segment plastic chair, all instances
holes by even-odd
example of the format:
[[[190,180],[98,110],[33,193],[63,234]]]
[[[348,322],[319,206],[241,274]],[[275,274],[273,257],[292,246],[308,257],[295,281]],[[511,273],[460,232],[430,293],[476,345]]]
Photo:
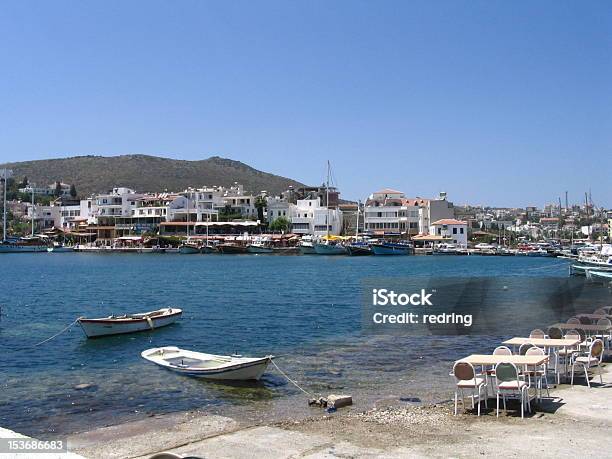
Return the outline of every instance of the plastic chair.
[[[550,327],[547,334],[550,339],[562,339],[563,337],[563,333],[561,329],[557,327]]]
[[[484,397],[485,407],[487,407],[487,391],[486,378],[482,378],[482,375],[477,374],[472,364],[467,362],[457,361],[453,367],[453,374],[456,380],[455,400],[455,407],[454,414],[457,415],[458,405],[458,399],[459,393],[461,393],[462,403],[465,410],[465,404],[464,389],[471,389],[472,410],[474,408],[475,398],[478,397],[478,409],[477,413],[479,417],[481,411],[480,402],[482,398],[481,392],[484,388],[485,399]]]
[[[494,349],[493,354],[494,355],[508,355],[506,356],[512,355],[512,353],[511,349],[505,346],[499,346]],[[494,378],[495,376],[495,369],[494,367],[486,370],[486,375],[489,377]]]
[[[524,410],[526,401],[529,412],[531,412],[530,402],[528,392],[529,384],[520,378],[518,369],[513,363],[507,362],[501,362],[495,366],[497,386],[498,387],[496,399],[497,403],[496,416],[499,417],[499,399],[501,394],[503,400],[504,410],[507,410],[506,405],[507,396],[519,398],[521,402],[521,418],[524,418]]]
[[[573,385],[575,368],[577,363],[583,367],[587,384],[589,388],[591,388],[588,374],[588,370],[595,367],[599,369],[600,382],[603,384],[601,363],[603,356],[604,345],[601,339],[595,339],[590,345],[588,354],[578,356],[573,359],[572,368],[571,385]]]
[[[535,329],[530,332],[529,338],[542,339],[544,339],[546,336],[545,332],[543,330],[539,329]]]
[[[523,356],[526,355],[528,349],[529,349],[535,346],[534,345],[530,343],[523,343],[519,348],[519,355]]]
[[[608,334],[604,333],[595,335],[594,338],[603,340],[605,346],[609,348],[612,341],[612,329],[609,329]],[[612,326],[612,322],[611,320],[606,318],[602,318],[597,321],[597,325],[602,326],[608,326],[608,327]]]
[[[540,365],[533,366],[533,369],[528,368],[523,374],[527,375],[529,378],[533,377],[535,382],[536,397],[541,401],[542,395],[542,391],[544,387],[547,392],[547,396],[550,397],[550,395],[547,377],[547,365],[548,364],[544,363]],[[547,355],[545,351],[541,348],[535,346],[528,349],[525,355],[534,355],[543,356]]]

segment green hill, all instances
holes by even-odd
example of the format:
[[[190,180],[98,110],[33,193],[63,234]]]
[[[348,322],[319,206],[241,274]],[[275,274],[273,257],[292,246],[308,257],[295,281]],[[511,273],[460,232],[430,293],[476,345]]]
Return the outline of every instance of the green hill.
[[[229,186],[236,182],[242,184],[246,190],[256,193],[265,190],[270,194],[277,194],[285,190],[290,186],[299,187],[304,185],[294,180],[257,170],[241,162],[217,157],[194,161],[179,160],[143,155],[125,155],[113,157],[93,156],[84,156],[56,159],[29,161],[1,164],[0,169],[6,167],[13,170],[15,179],[20,181],[24,176],[28,177],[29,182],[41,186],[58,181],[75,185],[80,196],[86,196],[93,193],[104,192],[118,186],[128,186],[139,192],[172,191],[181,191],[189,186],[197,187],[215,185]]]

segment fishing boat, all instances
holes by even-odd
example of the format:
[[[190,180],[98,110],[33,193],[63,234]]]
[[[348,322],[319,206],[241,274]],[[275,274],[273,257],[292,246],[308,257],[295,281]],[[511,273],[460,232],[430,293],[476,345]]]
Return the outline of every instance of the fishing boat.
[[[586,269],[586,275],[587,279],[593,282],[606,283],[612,282],[612,271],[602,271],[591,269]]]
[[[263,243],[253,243],[248,245],[247,246],[247,252],[250,253],[261,254],[265,254],[274,253],[273,248]]]
[[[70,246],[66,246],[62,244],[56,243],[55,243],[51,246],[47,247],[47,252],[54,253],[65,253],[74,252],[74,248]]]
[[[231,356],[216,355],[191,351],[172,346],[154,348],[143,351],[141,355],[144,359],[170,370],[183,375],[214,380],[259,380],[274,357],[270,355],[260,358],[252,358],[235,355]]]
[[[296,246],[289,246],[285,247],[272,247],[273,253],[279,255],[296,255],[300,254],[300,248]]]
[[[246,246],[235,243],[222,243],[217,246],[218,250],[223,254],[241,254],[248,253]]]
[[[212,245],[206,244],[208,245],[203,245],[201,248],[201,253],[205,254],[216,253],[218,252],[217,248],[213,245]]]
[[[464,248],[454,244],[446,243],[442,243],[436,246],[432,252],[433,255],[468,255],[468,251]]]
[[[151,330],[161,327],[169,325],[177,321],[182,316],[182,310],[178,308],[164,308],[158,310],[141,313],[120,315],[113,315],[102,318],[94,318],[90,319],[83,317],[79,318],[78,322],[88,338],[128,333]]]
[[[39,238],[33,237],[26,237],[13,240],[8,240],[0,242],[0,253],[22,253],[43,252],[47,252],[48,246],[46,243]]]
[[[321,255],[346,255],[347,253],[346,247],[338,243],[331,241],[320,242],[314,243],[314,249],[316,254]]]
[[[351,256],[364,256],[373,255],[373,251],[369,245],[365,243],[353,243],[346,246],[347,253]]]
[[[200,249],[196,244],[192,243],[185,243],[181,245],[180,245],[178,249],[179,253],[182,254],[195,254],[200,253]]]
[[[384,242],[370,244],[375,255],[410,255],[412,251],[412,247],[410,244],[399,242],[394,242],[382,241]]]
[[[307,255],[316,254],[316,252],[314,248],[314,242],[310,239],[306,239],[306,237],[304,237],[298,244],[298,246],[299,250],[302,255]]]

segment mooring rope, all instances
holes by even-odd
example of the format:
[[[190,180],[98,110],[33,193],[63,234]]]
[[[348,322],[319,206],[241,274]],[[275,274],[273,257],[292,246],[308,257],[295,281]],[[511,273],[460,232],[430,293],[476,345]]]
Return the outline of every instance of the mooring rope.
[[[312,394],[301,387],[284,372],[282,371],[274,361],[275,360],[271,360],[271,362],[278,371],[290,382],[294,385],[300,390],[307,395],[311,397],[314,395]]]
[[[69,329],[75,324],[79,321],[80,317],[79,317],[59,332],[48,338],[34,345],[34,347],[38,346],[47,342],[55,338],[63,333]]]

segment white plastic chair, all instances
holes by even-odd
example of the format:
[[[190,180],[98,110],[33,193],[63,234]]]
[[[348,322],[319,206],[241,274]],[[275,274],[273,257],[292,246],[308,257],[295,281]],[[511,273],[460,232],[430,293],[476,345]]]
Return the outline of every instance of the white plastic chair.
[[[529,412],[531,412],[531,408],[528,391],[529,387],[528,382],[520,379],[519,372],[516,366],[510,362],[501,362],[496,365],[497,394],[496,399],[497,403],[496,416],[499,417],[499,399],[501,394],[503,400],[504,410],[506,410],[506,398],[509,397],[520,399],[521,405],[521,418],[524,418],[525,405],[527,405]]]
[[[590,386],[588,371],[593,368],[598,368],[599,371],[600,381],[603,385],[601,362],[603,357],[604,345],[602,340],[596,338],[590,345],[588,354],[580,355],[574,357],[572,365],[571,386],[574,382],[575,367],[577,364],[583,367],[587,384],[590,389]]]
[[[547,377],[547,365],[545,362],[544,364],[530,368],[528,367],[526,371],[523,374],[527,375],[529,378],[533,377],[535,382],[536,398],[541,401],[542,396],[542,392],[545,387],[547,392],[547,396],[550,397],[550,395]],[[544,350],[538,347],[533,347],[528,349],[525,355],[532,355],[545,356],[546,354]]]
[[[456,361],[453,367],[453,374],[456,380],[456,386],[454,404],[454,414],[457,415],[458,405],[458,397],[460,392],[462,400],[462,403],[465,410],[465,401],[464,390],[468,389],[471,391],[472,409],[474,408],[475,398],[478,398],[478,408],[477,415],[480,416],[481,409],[480,402],[482,399],[482,391],[484,390],[484,396],[485,407],[487,407],[487,390],[486,377],[483,378],[481,374],[477,374],[472,364],[461,361]]]

